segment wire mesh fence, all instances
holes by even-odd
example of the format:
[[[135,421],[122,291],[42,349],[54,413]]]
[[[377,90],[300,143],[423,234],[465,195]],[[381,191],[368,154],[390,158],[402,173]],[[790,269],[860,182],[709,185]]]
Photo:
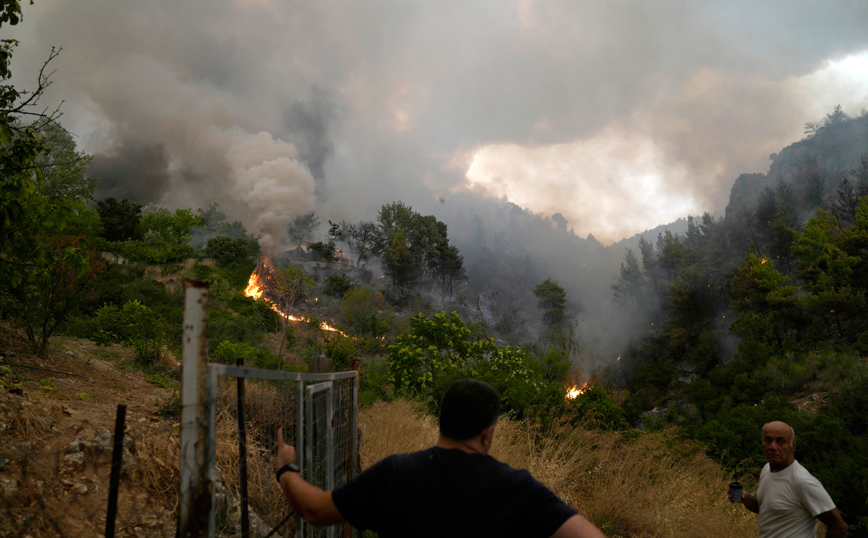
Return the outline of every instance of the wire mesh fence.
[[[279,536],[332,537],[353,535],[353,529],[336,527],[317,528],[308,526],[292,513],[274,477],[272,452],[278,428],[283,428],[285,441],[296,446],[298,460],[307,481],[324,489],[332,489],[344,483],[358,472],[357,415],[357,372],[318,374],[303,374],[212,364],[208,368],[208,406],[209,438],[206,453],[207,472],[213,488],[209,517],[210,536],[241,536],[242,530],[248,529],[251,537]],[[182,467],[182,482],[185,474],[197,469]],[[242,521],[243,514],[249,514],[249,520]]]

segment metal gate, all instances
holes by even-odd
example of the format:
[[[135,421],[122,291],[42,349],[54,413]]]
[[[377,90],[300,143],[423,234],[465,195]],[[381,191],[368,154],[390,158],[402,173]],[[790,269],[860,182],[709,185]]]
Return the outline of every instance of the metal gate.
[[[323,537],[330,538],[355,536],[355,530],[348,526],[312,527],[292,514],[273,475],[272,454],[277,428],[283,427],[285,440],[296,447],[297,459],[308,482],[326,490],[335,489],[359,472],[357,424],[358,398],[358,375],[355,371],[320,374],[304,374],[209,363],[207,370],[208,441],[206,455],[207,475],[213,487],[207,534],[211,537],[237,535],[243,503],[239,497],[248,499],[250,537],[264,536],[273,531],[273,537]],[[244,473],[237,470],[244,459],[240,446],[248,447]],[[246,429],[245,443],[238,442],[238,433]]]

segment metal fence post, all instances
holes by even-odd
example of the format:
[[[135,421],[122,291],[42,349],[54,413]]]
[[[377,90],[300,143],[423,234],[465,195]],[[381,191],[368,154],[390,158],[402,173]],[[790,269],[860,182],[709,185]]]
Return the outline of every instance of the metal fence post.
[[[126,405],[120,404],[117,407],[116,421],[113,446],[112,461],[110,480],[107,516],[105,538],[114,538],[115,532],[115,523],[117,511],[120,473],[122,464],[123,452],[123,444],[125,425]]]
[[[242,538],[249,538],[250,534],[249,508],[248,501],[247,442],[247,430],[245,412],[245,402],[244,377],[237,377],[237,402],[236,406],[237,414],[237,421],[239,444],[239,475],[240,481],[239,485],[241,516],[241,534]],[[236,366],[243,366],[244,362],[242,358],[236,358]]]
[[[209,432],[208,427],[207,382],[207,320],[210,298],[207,284],[188,280],[184,280],[185,299],[182,350],[181,427],[181,466],[178,535],[183,538],[202,538],[208,535],[208,525],[211,509],[213,485],[210,480],[207,461]]]

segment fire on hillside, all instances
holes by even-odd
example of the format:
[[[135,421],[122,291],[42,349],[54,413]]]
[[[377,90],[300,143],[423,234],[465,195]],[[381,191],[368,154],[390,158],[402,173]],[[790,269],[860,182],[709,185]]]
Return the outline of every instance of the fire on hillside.
[[[272,275],[274,268],[265,260],[260,260],[256,268],[250,276],[245,292],[245,296],[264,301],[270,308],[286,320],[296,322],[308,322],[308,318],[285,313],[281,310],[277,304],[268,297],[269,288],[274,285],[274,278]],[[337,333],[349,339],[349,335],[325,322],[321,322],[318,327],[324,331]]]
[[[587,381],[580,386],[574,385],[571,387],[567,387],[566,399],[574,399],[576,398],[588,390],[589,387]]]

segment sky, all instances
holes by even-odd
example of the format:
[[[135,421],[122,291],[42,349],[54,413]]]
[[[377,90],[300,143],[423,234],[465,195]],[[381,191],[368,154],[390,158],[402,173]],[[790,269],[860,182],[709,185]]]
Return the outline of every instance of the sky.
[[[23,6],[24,21],[8,33],[22,42],[12,63],[15,85],[29,88],[52,46],[62,48],[44,106],[64,100],[61,123],[75,135],[79,147],[94,156],[91,173],[102,179],[99,195],[196,208],[212,200],[267,241],[278,241],[293,216],[315,209],[323,221],[372,219],[381,205],[400,199],[426,215],[460,192],[503,199],[542,214],[562,213],[575,233],[609,243],[689,214],[722,213],[734,179],[742,172],[767,172],[770,154],[803,137],[804,122],[819,121],[839,103],[851,116],[868,106],[868,2],[858,0],[745,2],[464,0],[419,1],[397,0],[212,0],[125,2],[114,0],[41,0]]]

